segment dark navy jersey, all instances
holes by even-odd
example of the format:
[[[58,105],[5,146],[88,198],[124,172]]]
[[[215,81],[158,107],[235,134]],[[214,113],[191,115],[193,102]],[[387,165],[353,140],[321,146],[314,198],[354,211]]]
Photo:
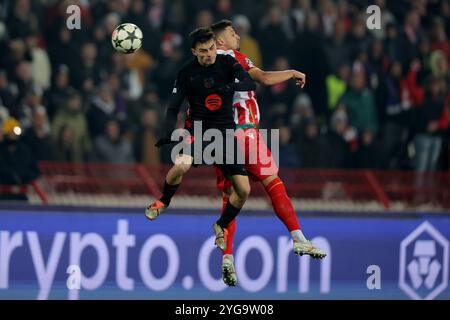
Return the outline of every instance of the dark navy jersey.
[[[226,55],[217,55],[215,63],[209,66],[201,66],[196,58],[186,64],[179,72],[170,98],[166,121],[166,136],[170,136],[175,126],[179,110],[185,98],[187,98],[190,108],[190,118],[194,121],[202,121],[202,126],[204,130],[211,128],[224,129],[231,128],[235,128],[233,109],[232,103],[233,99],[233,95],[235,91],[248,91],[255,90],[256,86],[254,82],[237,60],[230,56]]]

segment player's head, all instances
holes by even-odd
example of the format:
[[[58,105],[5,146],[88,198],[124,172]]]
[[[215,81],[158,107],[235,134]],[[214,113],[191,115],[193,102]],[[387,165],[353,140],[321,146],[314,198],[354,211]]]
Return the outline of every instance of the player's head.
[[[215,62],[217,54],[216,51],[217,47],[216,46],[214,34],[210,27],[203,27],[202,28],[198,28],[189,34],[189,36],[191,43],[191,50],[193,55],[197,57],[199,64],[206,66],[216,63]]]
[[[240,39],[239,35],[235,31],[231,21],[227,20],[221,20],[221,21],[214,23],[211,27],[215,35],[217,46],[224,49],[228,50],[232,49],[239,50],[240,46]]]

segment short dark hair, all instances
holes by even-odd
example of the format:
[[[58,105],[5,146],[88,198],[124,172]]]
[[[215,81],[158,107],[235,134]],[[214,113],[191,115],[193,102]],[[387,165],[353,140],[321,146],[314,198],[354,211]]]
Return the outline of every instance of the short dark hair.
[[[190,44],[191,42],[191,48],[195,48],[197,44],[201,43],[205,43],[209,41],[215,37],[214,33],[211,29],[210,27],[201,27],[196,29],[189,34]]]
[[[229,20],[224,19],[220,21],[215,23],[211,26],[211,28],[215,35],[216,35],[223,31],[228,27],[232,27],[233,25],[231,21]]]

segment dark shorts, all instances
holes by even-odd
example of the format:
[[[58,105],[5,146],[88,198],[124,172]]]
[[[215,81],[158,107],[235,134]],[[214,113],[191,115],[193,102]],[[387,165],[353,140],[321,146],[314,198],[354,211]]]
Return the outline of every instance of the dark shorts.
[[[192,156],[194,160],[193,166],[196,167],[200,165],[213,165],[221,171],[225,177],[230,177],[234,175],[240,175],[247,176],[247,172],[244,165],[244,158],[240,149],[237,143],[236,137],[232,134],[221,131],[222,135],[222,141],[213,139],[210,139],[213,141],[206,141],[200,137],[195,137],[192,132],[190,138],[185,138],[180,145],[181,149],[179,154],[186,154]]]

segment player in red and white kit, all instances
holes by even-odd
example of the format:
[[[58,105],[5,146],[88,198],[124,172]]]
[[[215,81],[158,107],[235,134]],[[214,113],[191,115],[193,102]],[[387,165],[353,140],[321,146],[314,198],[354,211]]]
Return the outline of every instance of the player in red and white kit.
[[[238,143],[245,152],[245,167],[250,177],[262,183],[268,195],[270,196],[275,213],[289,231],[293,239],[294,253],[301,255],[309,255],[314,258],[321,259],[327,256],[325,252],[315,247],[311,242],[306,239],[301,230],[291,201],[287,194],[283,183],[278,174],[278,168],[258,129],[260,115],[255,91],[247,92],[235,92],[233,99],[234,117],[237,129],[243,129],[237,131]],[[295,70],[290,70],[271,72],[267,72],[255,67],[250,59],[244,54],[239,51],[240,38],[236,33],[230,21],[223,20],[212,25],[212,29],[215,34],[218,54],[231,55],[239,62],[255,81],[265,85],[274,85],[294,78],[297,85],[303,88],[306,78],[304,74]],[[237,280],[234,265],[232,246],[237,221],[233,220],[227,227],[228,231],[227,248],[223,251],[222,270],[223,281],[230,286],[236,286]],[[231,182],[217,169],[217,187],[222,190],[224,207],[232,189]]]

